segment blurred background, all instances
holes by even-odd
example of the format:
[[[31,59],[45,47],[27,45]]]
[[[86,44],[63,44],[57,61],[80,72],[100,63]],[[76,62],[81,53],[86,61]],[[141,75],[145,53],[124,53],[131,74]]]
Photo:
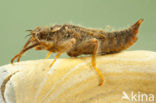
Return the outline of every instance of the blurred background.
[[[138,37],[138,41],[130,48],[127,50],[145,50],[156,51],[156,0],[1,0],[0,3],[0,65],[2,65],[10,63],[11,58],[17,54],[21,49],[27,40],[29,38],[25,37],[29,33],[24,30],[32,29],[37,26],[50,26],[54,24],[58,24],[71,23],[76,25],[79,24],[86,27],[99,28],[105,28],[108,24],[114,30],[119,30],[131,25],[139,19],[144,17],[144,21],[139,31]],[[36,51],[32,49],[22,56],[21,60],[30,60],[43,59],[46,57],[47,51]],[[69,57],[65,54],[60,57]],[[53,55],[49,58],[54,58],[54,53]]]

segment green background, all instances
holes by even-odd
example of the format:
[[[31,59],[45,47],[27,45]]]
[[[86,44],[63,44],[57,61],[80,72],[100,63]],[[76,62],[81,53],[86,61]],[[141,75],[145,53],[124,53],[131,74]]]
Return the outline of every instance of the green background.
[[[8,64],[13,56],[19,52],[27,40],[28,38],[24,37],[29,33],[24,30],[32,29],[37,26],[60,24],[69,23],[82,25],[86,27],[101,28],[105,28],[105,26],[109,25],[115,30],[123,29],[129,25],[129,26],[135,22],[140,18],[144,18],[144,21],[140,28],[138,36],[139,38],[136,44],[127,50],[147,50],[156,51],[156,45],[155,47],[156,41],[156,0],[0,0],[0,65]],[[45,58],[47,51],[36,51],[32,49],[23,56],[21,60],[32,60]],[[65,54],[61,57],[68,57]],[[50,57],[54,59],[54,55]]]

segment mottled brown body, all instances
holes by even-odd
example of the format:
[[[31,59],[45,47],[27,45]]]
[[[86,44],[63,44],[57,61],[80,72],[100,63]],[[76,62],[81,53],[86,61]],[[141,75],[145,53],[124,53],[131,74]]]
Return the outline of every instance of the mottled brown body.
[[[49,50],[47,51],[58,53],[57,58],[62,53],[66,52],[69,56],[76,57],[82,54],[92,54],[92,64],[94,68],[98,72],[100,71],[96,68],[95,59],[95,55],[98,54],[102,54],[113,53],[118,52],[125,49],[129,47],[134,43],[136,42],[137,38],[137,33],[140,25],[143,21],[144,20],[140,19],[133,25],[127,29],[120,31],[106,32],[103,30],[94,29],[86,28],[69,24],[59,25],[55,25],[51,27],[38,27],[33,30],[30,31],[31,36],[27,43],[25,45],[22,51],[15,56],[11,61],[11,64],[18,57],[17,61],[21,60],[20,59],[22,54],[29,49],[34,48],[37,50]]]
[[[118,52],[127,48],[133,44],[137,39],[137,34],[136,36],[139,27],[142,20],[139,20],[139,21],[129,28],[121,31],[105,32],[104,30],[88,29],[81,27],[73,25],[68,24],[62,25],[56,25],[53,27],[42,28],[38,27],[33,31],[31,33],[35,35],[31,37],[35,39],[39,42],[43,42],[42,44],[35,48],[38,50],[46,49],[46,50],[54,52],[58,52],[64,48],[66,48],[64,46],[65,42],[69,41],[69,40],[73,39],[75,43],[70,48],[66,51],[69,56],[78,56],[82,54],[92,54],[94,49],[94,46],[90,40],[94,39],[93,38],[98,40],[99,41],[98,54],[101,54]]]

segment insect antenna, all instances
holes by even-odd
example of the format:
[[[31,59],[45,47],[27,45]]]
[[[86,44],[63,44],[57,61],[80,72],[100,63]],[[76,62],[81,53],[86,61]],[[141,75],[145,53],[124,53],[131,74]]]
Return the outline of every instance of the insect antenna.
[[[32,32],[32,30],[31,30],[27,30],[25,31]]]
[[[29,34],[24,37],[32,36],[31,35],[33,34]]]
[[[18,57],[17,61],[18,63],[22,55],[23,54],[30,49],[38,45],[39,45],[39,43],[35,43],[35,44],[29,46],[26,48],[24,48],[20,51],[22,52],[20,52],[15,56],[11,59],[11,63],[13,64],[14,60]]]
[[[24,31],[32,32],[34,30],[26,30]],[[33,35],[31,33],[25,36],[25,37]]]

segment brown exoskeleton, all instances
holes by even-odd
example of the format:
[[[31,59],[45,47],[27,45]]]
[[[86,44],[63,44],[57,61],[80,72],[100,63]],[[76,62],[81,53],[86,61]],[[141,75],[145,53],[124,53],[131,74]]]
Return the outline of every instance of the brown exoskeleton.
[[[82,27],[69,24],[59,25],[55,25],[51,27],[38,27],[33,30],[30,31],[31,37],[24,46],[24,47],[16,56],[12,58],[11,63],[17,58],[17,61],[20,61],[20,59],[23,53],[32,48],[34,48],[37,50],[48,50],[49,52],[47,56],[48,59],[50,57],[49,56],[52,52],[57,53],[56,57],[50,65],[50,67],[54,64],[56,60],[62,53],[66,52],[69,56],[74,57],[76,57],[82,54],[92,54],[92,58],[91,62],[93,67],[98,74],[102,81],[98,84],[101,85],[105,82],[104,81],[103,76],[99,69],[96,66],[96,54],[100,54],[115,53],[125,49],[129,47],[134,43],[136,42],[137,38],[138,29],[140,25],[143,21],[143,19],[140,19],[133,25],[127,29],[120,31],[106,32],[103,30],[84,28]]]

